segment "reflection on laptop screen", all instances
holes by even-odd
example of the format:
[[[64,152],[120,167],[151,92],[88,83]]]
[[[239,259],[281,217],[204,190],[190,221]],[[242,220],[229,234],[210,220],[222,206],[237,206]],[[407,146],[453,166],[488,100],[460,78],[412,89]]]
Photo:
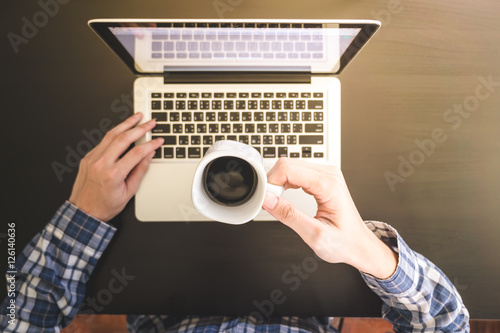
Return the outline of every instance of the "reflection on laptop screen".
[[[212,23],[147,23],[143,25],[123,23],[115,27],[108,27],[111,32],[134,59],[136,70],[140,73],[161,73],[171,71],[304,71],[314,73],[335,73],[339,71],[341,57],[362,28],[340,28],[338,24],[276,23]]]

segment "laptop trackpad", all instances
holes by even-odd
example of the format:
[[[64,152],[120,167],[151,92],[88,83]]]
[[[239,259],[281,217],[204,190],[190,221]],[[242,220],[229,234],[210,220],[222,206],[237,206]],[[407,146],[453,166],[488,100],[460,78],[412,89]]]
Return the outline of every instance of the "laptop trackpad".
[[[191,193],[192,181],[197,163],[153,163],[150,166],[148,171],[135,197],[135,213],[138,220],[145,222],[160,221],[177,222],[200,221],[209,221],[208,219],[199,214],[192,204],[191,197]],[[314,216],[316,212],[316,204],[312,196],[307,195],[301,190],[288,190],[282,195],[300,209],[309,215]],[[266,212],[262,210],[255,219],[257,221],[271,221],[275,219]]]

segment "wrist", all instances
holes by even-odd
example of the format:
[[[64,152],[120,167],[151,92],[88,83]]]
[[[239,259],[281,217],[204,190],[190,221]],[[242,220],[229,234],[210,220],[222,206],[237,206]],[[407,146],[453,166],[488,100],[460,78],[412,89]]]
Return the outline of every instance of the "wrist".
[[[388,279],[393,275],[397,268],[398,262],[398,255],[394,252],[371,231],[367,227],[364,233],[364,237],[358,237],[359,241],[355,253],[347,263],[364,273],[371,275],[376,278],[382,280]]]

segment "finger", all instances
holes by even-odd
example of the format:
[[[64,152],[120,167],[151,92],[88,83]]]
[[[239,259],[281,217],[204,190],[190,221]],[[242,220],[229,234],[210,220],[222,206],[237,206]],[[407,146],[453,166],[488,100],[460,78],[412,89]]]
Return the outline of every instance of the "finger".
[[[322,165],[317,165],[303,161],[283,158],[277,162],[269,172],[267,176],[267,181],[272,184],[284,186],[287,188],[301,188],[307,193],[314,196],[318,203],[326,200],[327,191],[331,186],[333,184],[328,184],[332,175],[334,175],[335,171],[334,167]]]
[[[118,162],[116,166],[117,169],[120,170],[120,179],[124,179],[144,158],[150,155],[163,144],[164,140],[161,138],[159,138],[134,147],[121,158]]]
[[[318,236],[319,230],[322,226],[320,222],[309,216],[298,209],[287,200],[282,197],[278,197],[272,193],[268,192],[267,191],[263,205],[263,208],[278,220],[292,229],[310,246],[312,245],[314,241]]]
[[[154,152],[149,154],[140,161],[134,168],[130,173],[126,180],[128,196],[131,198],[137,191],[141,183],[144,176],[148,169],[151,162],[153,155],[154,157]]]
[[[137,140],[142,137],[149,131],[153,129],[156,125],[155,119],[151,119],[151,120],[141,125],[131,129],[122,133],[114,139],[106,150],[105,154],[108,160],[113,162],[117,161],[122,154],[128,149],[131,144]]]

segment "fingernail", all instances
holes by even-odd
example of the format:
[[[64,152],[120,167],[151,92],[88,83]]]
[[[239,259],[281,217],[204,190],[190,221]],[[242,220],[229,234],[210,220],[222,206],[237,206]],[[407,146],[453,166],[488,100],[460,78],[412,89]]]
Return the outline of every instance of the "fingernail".
[[[266,210],[273,210],[276,206],[278,201],[278,197],[272,193],[268,192],[266,192],[265,198],[263,204],[263,208]]]
[[[161,145],[162,143],[163,145],[164,139],[162,138],[158,138],[154,140]]]

